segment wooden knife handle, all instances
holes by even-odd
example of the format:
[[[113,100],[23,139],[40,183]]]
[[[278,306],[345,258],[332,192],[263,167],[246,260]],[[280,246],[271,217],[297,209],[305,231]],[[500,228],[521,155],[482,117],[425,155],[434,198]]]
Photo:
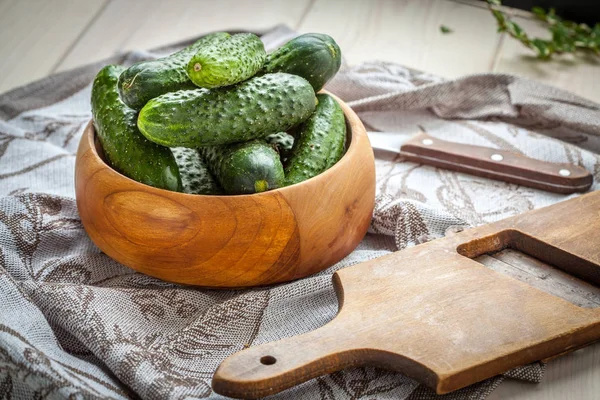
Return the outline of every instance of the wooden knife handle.
[[[521,155],[506,151],[479,146],[469,145],[444,141],[421,132],[404,144],[401,148],[400,154],[411,161],[470,174],[558,193],[586,192],[593,184],[593,177],[586,169],[572,164],[564,163],[552,163],[534,159]]]

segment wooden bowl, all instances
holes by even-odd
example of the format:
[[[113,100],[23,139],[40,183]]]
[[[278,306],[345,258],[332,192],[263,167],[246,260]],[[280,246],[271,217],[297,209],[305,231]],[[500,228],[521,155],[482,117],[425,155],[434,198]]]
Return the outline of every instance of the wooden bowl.
[[[193,195],[159,189],[139,183],[120,174],[107,165],[96,145],[94,128],[91,122],[86,127],[78,149],[75,171],[75,181],[77,205],[83,226],[95,244],[110,257],[135,270],[167,281],[210,287],[233,288],[270,284],[298,279],[325,269],[342,259],[356,247],[367,231],[374,207],[375,187],[374,157],[364,127],[354,112],[338,98],[347,119],[350,144],[346,153],[338,163],[324,173],[301,183],[279,189],[252,195],[222,196]]]

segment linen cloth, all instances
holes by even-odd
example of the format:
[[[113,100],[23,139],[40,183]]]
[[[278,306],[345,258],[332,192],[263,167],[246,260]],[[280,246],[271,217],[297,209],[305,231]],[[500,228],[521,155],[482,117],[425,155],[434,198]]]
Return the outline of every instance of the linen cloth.
[[[412,163],[390,154],[376,152],[377,200],[370,231],[354,252],[328,270],[291,283],[250,290],[209,290],[170,284],[135,272],[104,255],[88,238],[78,218],[73,182],[75,153],[84,126],[90,119],[90,90],[93,77],[106,62],[127,64],[174,51],[185,43],[155,51],[120,54],[107,61],[57,74],[0,96],[0,393],[6,398],[121,398],[165,399],[224,398],[210,391],[211,376],[220,362],[229,355],[244,348],[312,330],[332,320],[338,307],[331,281],[333,271],[436,238],[468,226],[484,224],[573,197],[551,193]],[[600,178],[600,105],[564,91],[511,75],[480,74],[449,81],[398,65],[382,62],[371,62],[353,67],[345,66],[326,88],[348,102],[369,129],[409,138],[422,127],[431,135],[447,140],[503,149],[547,161],[576,163],[593,172],[597,183]],[[370,367],[349,369],[309,381],[272,397],[282,399],[436,399],[433,391],[398,373]],[[543,374],[543,363],[525,366],[443,397],[447,399],[483,399],[507,376],[539,382]],[[286,27],[277,27],[261,36],[269,51],[296,35]]]

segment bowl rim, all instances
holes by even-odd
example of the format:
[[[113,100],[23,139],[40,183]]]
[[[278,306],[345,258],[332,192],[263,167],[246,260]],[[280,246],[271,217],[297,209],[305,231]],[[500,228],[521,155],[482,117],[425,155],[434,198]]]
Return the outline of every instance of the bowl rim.
[[[97,136],[95,127],[92,118],[84,130],[85,140],[88,140],[90,149],[98,162],[124,180],[132,182],[135,186],[140,185],[146,190],[165,192],[175,195],[191,196],[193,198],[202,198],[206,197],[214,199],[225,198],[243,198],[272,195],[278,193],[284,194],[301,185],[309,183],[317,184],[318,180],[325,180],[324,184],[329,181],[329,177],[337,173],[350,162],[350,155],[362,150],[358,147],[368,145],[369,149],[372,151],[364,126],[354,110],[338,97],[330,92],[323,90],[318,93],[331,95],[338,103],[342,108],[347,126],[350,130],[350,135],[347,134],[350,140],[350,144],[341,159],[337,161],[334,165],[325,171],[313,177],[295,184],[258,193],[230,195],[220,195],[194,194],[175,191],[156,187],[139,182],[121,173],[109,165],[99,153],[96,147],[96,140]],[[358,140],[362,138],[366,140]]]

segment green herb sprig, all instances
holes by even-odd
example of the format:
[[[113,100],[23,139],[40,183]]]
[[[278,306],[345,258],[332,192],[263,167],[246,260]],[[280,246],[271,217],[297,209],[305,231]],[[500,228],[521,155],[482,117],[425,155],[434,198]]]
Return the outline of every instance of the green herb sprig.
[[[505,32],[522,43],[522,44],[536,52],[537,56],[542,59],[550,59],[554,54],[573,53],[580,51],[590,52],[600,57],[600,23],[596,23],[593,28],[586,24],[565,20],[557,15],[554,9],[550,9],[547,13],[543,8],[535,7],[532,10],[536,17],[545,23],[552,35],[552,39],[530,38],[523,29],[498,8],[501,4],[501,0],[487,0],[489,7],[497,22],[499,32]]]

